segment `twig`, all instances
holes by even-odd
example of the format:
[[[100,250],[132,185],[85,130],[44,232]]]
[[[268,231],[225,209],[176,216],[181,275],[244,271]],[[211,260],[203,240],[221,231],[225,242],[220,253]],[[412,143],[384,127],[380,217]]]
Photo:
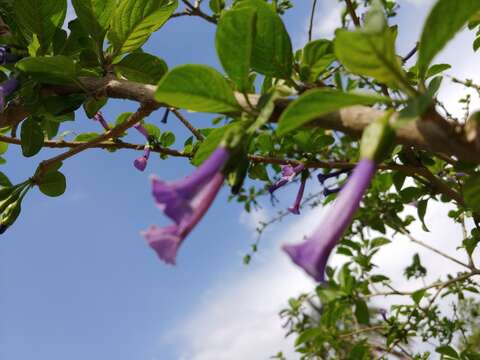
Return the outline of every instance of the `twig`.
[[[313,0],[312,4],[312,8],[311,10],[309,27],[308,34],[308,40],[309,42],[312,41],[312,36],[314,21],[315,12],[316,10],[317,0]]]
[[[47,170],[54,165],[67,159],[87,149],[95,146],[104,141],[118,136],[154,111],[159,106],[153,103],[147,103],[140,106],[138,110],[134,113],[124,122],[115,127],[94,139],[90,141],[86,142],[50,159],[42,161],[39,165],[36,173],[34,177],[36,182],[40,181]]]
[[[181,121],[183,125],[188,128],[193,135],[200,141],[203,141],[205,138],[203,134],[188,121],[178,110],[174,108],[170,108],[170,111]]]
[[[403,57],[402,62],[405,63],[411,58],[415,55],[418,50],[419,43],[417,42],[412,50],[411,50]]]
[[[124,149],[128,149],[142,151],[144,150],[145,144],[135,144],[118,141],[103,141],[88,148],[111,149],[117,150]],[[45,140],[43,146],[47,148],[74,148],[88,143],[81,141]],[[191,157],[192,154],[183,152],[173,149],[171,149],[155,145],[150,145],[150,151],[176,157]],[[16,145],[21,145],[21,139],[0,135],[0,142]]]
[[[187,9],[186,12],[191,16],[197,16],[202,18],[208,22],[212,23],[213,24],[217,24],[217,22],[216,18],[205,13],[197,6],[192,5],[188,0],[182,0],[182,2],[186,5]]]
[[[347,12],[348,11],[353,22],[356,28],[361,26],[360,20],[356,13],[355,8],[351,0],[345,0],[347,8]]]

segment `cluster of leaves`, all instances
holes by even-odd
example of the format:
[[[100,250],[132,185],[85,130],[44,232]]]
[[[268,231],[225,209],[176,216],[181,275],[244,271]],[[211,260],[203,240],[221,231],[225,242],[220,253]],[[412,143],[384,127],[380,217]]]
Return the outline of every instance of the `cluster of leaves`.
[[[417,63],[410,67],[396,52],[395,45],[398,29],[387,22],[400,10],[396,1],[347,1],[342,28],[338,28],[333,39],[314,39],[295,52],[281,16],[294,5],[291,1],[241,0],[209,0],[210,15],[202,11],[200,0],[194,5],[184,0],[185,10],[179,13],[177,0],[71,0],[77,17],[68,23],[69,32],[63,28],[67,7],[66,0],[0,0],[0,15],[11,31],[0,38],[23,60],[0,67],[0,78],[15,76],[22,86],[11,96],[5,113],[20,106],[28,116],[21,121],[20,138],[16,141],[16,123],[2,130],[3,135],[12,129],[11,143],[20,143],[24,157],[36,156],[47,144],[61,145],[64,135],[59,134],[60,125],[75,118],[81,108],[90,119],[114,96],[172,108],[219,114],[211,127],[200,129],[184,140],[180,154],[190,158],[193,165],[200,165],[222,141],[236,150],[226,170],[233,197],[250,211],[280,170],[280,164],[291,160],[310,163],[354,165],[358,157],[358,142],[354,136],[333,133],[339,129],[355,136],[358,132],[357,125],[339,127],[337,111],[355,105],[395,110],[401,114],[393,124],[398,130],[427,114],[443,112],[436,97],[449,64],[433,64],[434,58],[457,32],[469,22],[472,29],[478,26],[479,0],[439,0],[428,17],[419,43]],[[436,301],[441,296],[463,302],[466,293],[479,293],[475,277],[479,274],[472,257],[480,239],[479,228],[465,229],[465,237],[459,241],[459,252],[468,256],[467,272],[450,275],[446,280],[406,292],[395,290],[392,281],[375,266],[375,255],[395,239],[392,232],[406,234],[410,225],[417,221],[429,232],[425,219],[430,202],[444,202],[453,205],[449,215],[453,222],[464,225],[467,219],[480,220],[480,173],[477,165],[423,148],[399,145],[392,146],[337,250],[349,260],[338,269],[328,268],[328,283],[318,287],[313,294],[290,300],[288,309],[282,312],[289,335],[296,334],[296,350],[306,359],[320,358],[365,359],[389,356],[426,359],[430,354],[409,348],[413,339],[428,339],[435,344],[437,352],[447,359],[476,359],[480,356],[474,342],[479,333],[463,317],[444,315]],[[141,49],[153,33],[178,16],[198,16],[216,24],[215,45],[224,74],[211,67],[192,63],[169,69],[164,60]],[[60,196],[66,189],[66,179],[59,171],[61,161],[42,162],[32,178],[15,186],[0,172],[0,212],[4,226],[10,226],[20,212],[20,204],[27,191],[36,185],[48,196]],[[152,148],[169,148],[177,142],[174,134],[142,119]],[[411,304],[398,303],[387,310],[373,306],[370,299],[382,294],[407,296]],[[417,254],[405,270],[406,280],[426,277],[428,271]],[[108,133],[81,133],[73,140],[87,149]],[[118,79],[126,90],[120,95],[108,93],[105,84]],[[127,123],[133,113],[120,114],[110,128],[117,129]],[[121,148],[128,128],[109,139]],[[453,346],[458,334],[471,336],[456,350]],[[326,205],[335,198],[335,194],[322,197],[318,204]],[[348,17],[363,22],[354,30]],[[311,124],[320,117],[326,121],[316,127]],[[404,210],[411,205],[416,209],[415,216]],[[7,143],[0,143],[0,153],[7,151]],[[477,116],[469,118],[476,130]],[[144,98],[148,91],[154,95]]]

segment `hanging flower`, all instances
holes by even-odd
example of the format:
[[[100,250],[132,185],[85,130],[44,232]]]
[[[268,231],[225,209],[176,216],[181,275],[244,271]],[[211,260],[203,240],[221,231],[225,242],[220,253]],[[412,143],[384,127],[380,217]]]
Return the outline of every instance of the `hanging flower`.
[[[282,175],[280,179],[275,183],[269,187],[269,192],[272,194],[278,189],[282,187],[293,180],[297,175],[305,169],[305,166],[302,164],[300,164],[294,167],[290,165],[283,165],[281,168],[281,173]]]
[[[145,169],[147,165],[151,150],[149,145],[147,144],[144,149],[144,155],[134,160],[134,165],[138,170],[143,172]]]
[[[189,176],[183,179],[169,183],[160,180],[156,178],[152,178],[152,192],[158,206],[174,223],[164,227],[152,226],[142,234],[148,243],[156,252],[159,258],[169,264],[175,264],[177,250],[185,238],[203,217],[213,202],[224,181],[222,170],[230,155],[229,151],[223,147],[218,147],[210,157]]]
[[[321,224],[307,240],[300,244],[296,245],[286,245],[283,248],[295,263],[301,267],[316,280],[321,282],[325,281],[324,274],[327,262],[330,254],[346,229],[350,224],[355,213],[358,208],[364,193],[368,187],[375,173],[376,165],[374,161],[369,159],[362,159],[354,169],[332,207],[326,215]]]
[[[307,177],[303,177],[301,181],[297,195],[294,203],[293,206],[289,207],[288,209],[292,214],[299,215],[300,213],[300,207],[304,192],[307,179]]]
[[[138,123],[134,125],[134,128],[138,131],[148,140],[149,135],[147,129],[140,123]]]
[[[110,128],[101,111],[98,111],[94,116],[93,118],[94,120],[99,122],[106,131],[109,131],[110,129]]]
[[[11,64],[17,62],[20,58],[20,57],[16,55],[11,53],[8,47],[3,45],[4,46],[0,46],[0,65],[2,65]]]
[[[7,97],[15,91],[19,85],[19,83],[17,79],[13,77],[8,80],[7,80],[0,84],[0,110],[1,112],[4,108],[5,104],[5,98]]]

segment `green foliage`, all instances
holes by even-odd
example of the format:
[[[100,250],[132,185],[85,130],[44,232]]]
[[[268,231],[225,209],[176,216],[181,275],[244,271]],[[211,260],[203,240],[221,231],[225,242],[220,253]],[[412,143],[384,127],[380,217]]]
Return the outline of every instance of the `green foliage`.
[[[61,55],[56,56],[46,57],[32,57],[23,59],[16,64],[16,67],[30,76],[37,81],[52,84],[66,84],[74,82],[78,75],[78,69],[74,61],[69,57]]]
[[[136,50],[142,46],[147,41],[151,34],[160,28],[168,19],[178,6],[177,0],[168,1],[166,0],[122,0],[116,8],[111,21],[111,26],[107,35],[113,47],[113,53],[114,57],[118,55]]]
[[[53,171],[47,173],[42,179],[40,185],[39,183],[39,188],[42,193],[50,197],[56,197],[60,196],[65,192],[66,188],[66,178],[61,172],[57,171]]]
[[[239,91],[246,92],[250,86],[249,76],[252,58],[252,51],[255,34],[256,14],[255,10],[251,8],[244,8],[246,9],[233,10],[226,12],[222,17],[218,25],[216,35],[216,46],[218,55],[223,68],[232,80],[237,86]]]
[[[363,94],[348,93],[327,89],[319,89],[307,92],[290,104],[279,120],[279,126],[277,132],[281,135],[285,134],[321,116],[341,109],[348,106],[357,105],[369,105],[388,100],[385,98]]]
[[[115,68],[119,74],[129,80],[147,84],[157,84],[160,80],[168,71],[168,66],[163,60],[155,56],[145,53],[136,52],[126,56],[119,62],[115,64]]]
[[[40,151],[43,146],[44,140],[44,136],[42,128],[38,122],[38,118],[30,117],[22,123],[21,132],[21,140],[22,152],[25,157],[30,157],[36,155]]]
[[[228,113],[240,111],[240,107],[236,100],[233,92],[228,83],[221,74],[214,69],[207,66],[199,65],[183,65],[173,69],[167,73],[159,83],[155,94],[155,98],[158,102],[167,104],[174,107],[184,108],[195,111],[218,113]]]
[[[419,55],[417,64],[421,77],[425,74],[432,60],[454,36],[468,21],[474,14],[480,11],[480,0],[464,0],[460,1],[440,0],[437,1],[425,23],[422,35],[420,40]]]

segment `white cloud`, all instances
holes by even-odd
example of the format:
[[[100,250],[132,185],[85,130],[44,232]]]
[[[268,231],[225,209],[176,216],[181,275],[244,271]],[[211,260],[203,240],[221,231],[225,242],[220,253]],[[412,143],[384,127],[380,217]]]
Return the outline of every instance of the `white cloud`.
[[[238,273],[225,275],[203,295],[202,299],[192,313],[187,315],[174,332],[166,335],[163,340],[167,343],[174,339],[178,349],[183,349],[181,359],[196,360],[226,360],[265,359],[279,351],[283,351],[289,360],[299,358],[293,351],[293,338],[285,338],[278,313],[287,303],[288,298],[312,291],[315,284],[300,269],[292,264],[279,248],[279,244],[299,242],[303,236],[312,232],[321,219],[322,209],[317,208],[304,216],[293,226],[283,224],[265,239],[263,243],[273,243],[272,249],[263,250],[262,260]],[[409,264],[414,253],[419,252],[423,264],[430,270],[426,281],[432,281],[449,272],[461,269],[456,265],[411,242],[403,237],[397,236],[392,244],[387,245],[377,255],[374,262],[378,265],[381,272],[387,274],[393,279],[395,287],[401,290],[411,290],[423,285],[421,281],[407,281],[402,277],[403,269]],[[432,231],[429,234],[416,225],[412,227],[413,233],[419,239],[450,254],[455,254],[461,234],[460,227],[447,221],[448,206],[441,204],[432,204],[425,221]],[[337,256],[332,257],[331,265],[338,266],[344,261],[344,256]],[[376,298],[376,304],[388,309],[391,299],[386,302],[384,298]],[[275,243],[272,239],[278,238],[280,233],[284,235]],[[406,297],[403,302],[411,302]]]

